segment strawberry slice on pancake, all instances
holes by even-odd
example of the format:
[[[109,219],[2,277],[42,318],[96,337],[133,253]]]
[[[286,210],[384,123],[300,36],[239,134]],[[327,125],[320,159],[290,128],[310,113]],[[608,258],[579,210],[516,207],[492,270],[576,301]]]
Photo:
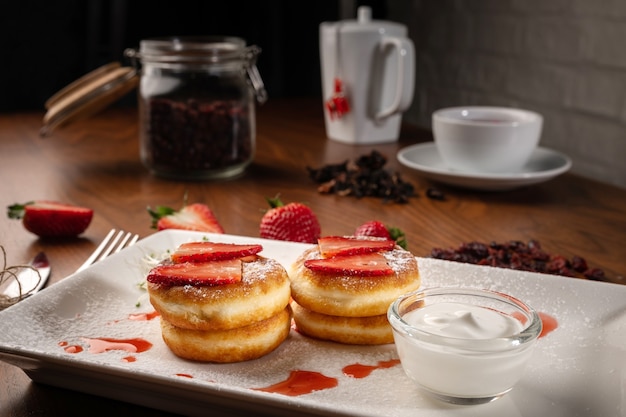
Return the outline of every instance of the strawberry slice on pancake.
[[[329,236],[321,238],[317,241],[322,258],[330,258],[338,256],[346,256],[366,254],[376,252],[393,250],[395,246],[395,241],[380,238],[368,237]]]
[[[191,285],[196,286],[212,286],[236,283],[242,281],[242,269],[243,261],[239,259],[224,260],[200,263],[186,262],[182,263],[158,265],[151,270],[147,277],[148,282],[162,285],[171,286]]]
[[[341,256],[323,259],[312,259],[304,261],[304,266],[316,272],[331,274],[340,274],[352,276],[384,276],[394,274],[394,270],[389,265],[385,257],[379,253],[369,253],[369,254],[345,256]]]
[[[196,263],[201,262],[206,262],[233,259],[238,259],[258,254],[263,249],[261,245],[255,244],[240,244],[224,243],[201,241],[203,242],[193,242],[181,244],[171,255],[171,260],[175,263],[192,262]]]

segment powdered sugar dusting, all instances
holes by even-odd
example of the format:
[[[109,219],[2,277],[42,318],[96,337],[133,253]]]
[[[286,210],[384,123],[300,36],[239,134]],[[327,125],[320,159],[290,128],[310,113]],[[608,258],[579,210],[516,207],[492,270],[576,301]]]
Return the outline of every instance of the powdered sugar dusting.
[[[265,258],[260,258],[254,262],[245,262],[243,266],[243,279],[252,285],[256,281],[265,279],[268,275],[277,273],[278,272],[286,273],[285,268],[273,259]]]
[[[396,273],[405,273],[415,269],[416,267],[416,260],[414,256],[409,252],[405,250],[401,249],[393,249],[395,250],[381,252],[386,259],[389,265],[393,268]]]

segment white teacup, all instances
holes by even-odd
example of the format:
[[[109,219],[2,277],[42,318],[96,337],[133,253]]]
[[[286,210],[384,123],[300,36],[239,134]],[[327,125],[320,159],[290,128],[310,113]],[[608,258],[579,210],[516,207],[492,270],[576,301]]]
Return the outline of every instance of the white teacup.
[[[452,170],[476,173],[518,173],[529,159],[539,143],[544,118],[536,112],[521,109],[502,107],[466,106],[440,109],[432,114],[432,127],[436,146],[444,163]]]

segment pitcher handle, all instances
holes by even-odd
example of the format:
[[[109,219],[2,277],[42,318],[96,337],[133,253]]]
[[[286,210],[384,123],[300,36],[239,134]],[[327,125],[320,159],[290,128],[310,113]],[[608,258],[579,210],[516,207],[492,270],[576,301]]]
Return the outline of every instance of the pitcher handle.
[[[379,111],[375,116],[377,120],[386,118],[394,114],[408,109],[412,101],[414,93],[414,82],[415,60],[414,46],[412,41],[408,38],[388,37],[383,37],[379,45],[380,50],[384,52],[386,48],[391,47],[397,49],[398,59],[398,71],[396,81],[396,90],[394,98],[390,106]]]

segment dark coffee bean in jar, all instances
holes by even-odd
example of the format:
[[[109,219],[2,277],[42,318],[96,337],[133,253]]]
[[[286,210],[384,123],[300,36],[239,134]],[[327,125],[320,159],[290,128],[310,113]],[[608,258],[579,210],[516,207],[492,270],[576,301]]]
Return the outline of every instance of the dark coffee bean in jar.
[[[145,157],[152,168],[158,172],[176,177],[193,173],[214,172],[225,172],[232,168],[237,169],[252,159],[254,152],[254,146],[251,128],[249,109],[235,101],[218,101],[202,103],[194,99],[176,101],[168,98],[152,98],[149,104],[149,114],[146,118],[147,145],[148,151]]]
[[[159,176],[177,179],[192,180],[232,177],[241,174],[253,159],[255,151],[255,95],[259,102],[265,101],[265,90],[255,65],[256,57],[260,51],[257,47],[246,47],[243,39],[235,38],[212,37],[208,38],[172,38],[143,40],[138,53],[127,52],[128,56],[141,59],[142,69],[139,98],[140,124],[140,148],[142,161],[150,171]]]

